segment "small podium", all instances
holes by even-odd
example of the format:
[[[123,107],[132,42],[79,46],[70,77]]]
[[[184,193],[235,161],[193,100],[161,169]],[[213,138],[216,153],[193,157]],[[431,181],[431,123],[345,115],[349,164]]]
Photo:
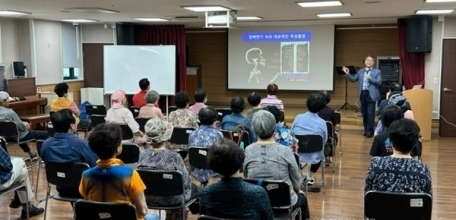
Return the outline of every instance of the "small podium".
[[[433,95],[433,91],[428,89],[412,89],[402,92],[407,99],[411,106],[415,120],[419,126],[421,131],[422,139],[428,141],[426,140],[431,140],[432,126],[432,115]]]

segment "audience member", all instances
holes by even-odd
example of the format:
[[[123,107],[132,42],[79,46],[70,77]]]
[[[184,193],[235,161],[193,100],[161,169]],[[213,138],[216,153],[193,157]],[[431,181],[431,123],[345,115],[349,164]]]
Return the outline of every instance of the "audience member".
[[[21,219],[27,219],[27,205],[28,207],[28,213],[30,217],[36,216],[42,214],[45,210],[42,208],[38,208],[29,202],[33,199],[32,188],[29,180],[27,166],[22,158],[11,158],[9,154],[0,146],[0,191],[8,189],[11,186],[15,184],[24,183],[27,190],[23,188],[14,192],[14,196],[9,205],[10,208],[18,208],[22,206]],[[5,211],[5,207],[1,209]],[[4,216],[9,219],[10,215],[9,217]]]
[[[235,130],[239,125],[243,126],[248,133],[250,138],[250,142],[252,143],[256,141],[257,139],[256,135],[253,131],[252,129],[251,122],[241,114],[244,110],[245,108],[244,104],[244,100],[242,97],[236,96],[238,97],[233,97],[231,101],[230,107],[232,111],[232,114],[224,116],[221,123],[221,128],[224,130]]]
[[[56,112],[62,109],[70,109],[74,115],[74,116],[76,120],[77,129],[90,129],[90,120],[84,119],[79,119],[80,111],[78,107],[72,100],[68,99],[68,92],[69,86],[65,83],[59,83],[54,86],[54,91],[58,97],[58,98],[53,99],[51,105],[51,110],[52,112]]]
[[[199,115],[198,114],[201,108],[208,107],[204,104],[207,102],[207,96],[205,90],[201,88],[200,88],[195,91],[194,98],[196,103],[193,105],[189,107],[189,111],[190,109],[195,115]]]
[[[325,105],[318,113],[319,117],[326,121],[328,121],[332,123],[335,127],[336,123],[335,110],[332,108],[328,106],[328,105],[331,100],[329,93],[326,91],[324,91],[321,93],[325,95],[325,100],[326,104]]]
[[[74,133],[76,130],[76,124],[71,109],[63,109],[56,112],[51,115],[51,121],[56,132],[53,137],[50,138],[45,141],[42,146],[40,152],[41,157],[44,162],[75,163],[79,162],[86,163],[91,167],[96,166],[97,157],[90,149],[87,142],[77,137]],[[64,188],[57,186],[57,190],[61,195],[71,197],[81,197],[77,188]]]
[[[174,127],[191,128],[198,128],[197,117],[191,110],[188,109],[189,103],[189,97],[187,92],[185,91],[180,91],[182,92],[178,92],[175,96],[175,104],[177,108],[178,109],[174,111],[169,114],[169,121]]]
[[[256,92],[251,92],[247,98],[248,102],[252,107],[252,108],[247,111],[247,117],[251,122],[254,113],[262,109],[261,104],[260,106],[261,100],[261,96]]]
[[[430,171],[428,167],[419,160],[412,158],[410,154],[411,151],[419,140],[419,135],[420,129],[414,120],[407,119],[400,119],[393,122],[388,129],[389,137],[393,146],[393,155],[386,157],[373,157],[367,173],[366,179],[365,192],[372,191],[378,191],[404,193],[425,193],[432,194],[432,184]]]
[[[292,202],[294,208],[300,207],[302,212],[302,219],[310,219],[309,210],[307,200],[304,193],[300,188],[303,180],[303,177],[300,169],[292,151],[275,142],[274,138],[274,134],[276,127],[276,121],[274,117],[271,113],[264,110],[261,110],[254,114],[252,121],[253,129],[259,138],[258,142],[252,144],[245,148],[244,177],[252,179],[258,178],[276,180],[284,180],[290,187],[291,202]]]
[[[6,121],[10,121],[15,122],[18,130],[18,137],[20,142],[22,142],[34,139],[39,140],[44,140],[50,137],[47,131],[30,130],[30,125],[26,122],[22,122],[19,117],[15,111],[9,108],[8,109],[10,100],[9,94],[3,91],[0,91],[0,120]],[[28,153],[31,159],[37,158],[37,153],[31,150],[27,143],[22,143],[18,145],[24,152]],[[17,142],[16,137],[5,137],[8,141]]]
[[[200,110],[198,114],[199,120],[201,124],[199,128],[192,132],[189,136],[189,147],[197,147],[210,148],[214,142],[222,138],[223,138],[223,134],[212,126],[217,119],[217,111],[212,107],[205,107]],[[191,174],[195,179],[201,183],[206,183],[211,178],[217,174],[214,171],[206,169],[199,169],[191,166]]]
[[[139,125],[134,118],[132,113],[129,109],[125,107],[126,100],[124,91],[118,90],[111,95],[112,107],[108,110],[105,119],[107,123],[122,125],[128,125],[134,135],[133,142],[137,144],[145,144],[145,137],[143,133],[139,130],[140,126]],[[130,141],[129,139],[124,141]]]
[[[380,157],[392,155],[393,153],[393,147],[389,136],[388,127],[395,121],[404,118],[404,114],[400,107],[395,105],[391,105],[384,108],[382,116],[381,121],[386,130],[382,132],[375,136],[371,147],[370,154],[372,156],[380,156]],[[420,152],[421,146],[421,142],[417,142],[411,153],[412,156],[418,156],[422,153]]]
[[[200,197],[200,214],[221,218],[230,219],[239,219],[272,220],[274,217],[267,193],[262,187],[252,184],[244,182],[240,170],[244,161],[244,152],[231,140],[224,138],[213,143],[213,144],[207,155],[207,163],[210,168],[223,176],[220,181],[205,188]]]
[[[319,135],[322,137],[323,141],[322,145],[324,146],[327,142],[328,136],[326,123],[323,119],[318,116],[318,112],[323,109],[326,104],[326,96],[321,93],[313,93],[307,98],[306,105],[308,109],[306,113],[297,115],[293,123],[291,128],[295,135]],[[320,166],[321,162],[324,158],[323,152],[315,152],[313,153],[299,153],[300,161],[308,163],[311,163],[310,171],[307,182],[309,186],[315,184],[315,180],[314,175],[317,171]]]
[[[138,107],[142,107],[146,105],[147,105],[147,103],[145,99],[145,97],[147,93],[150,88],[150,83],[148,79],[146,78],[144,78],[139,81],[139,86],[141,90],[133,96],[132,100],[133,104],[133,106]]]
[[[281,115],[281,111],[275,106],[268,106],[263,109],[273,114],[274,117],[276,122],[276,128],[274,136],[275,141],[280,144],[288,147],[294,151],[296,150],[297,139],[295,138],[293,132],[293,131],[282,125],[281,121],[280,123]]]
[[[141,118],[150,118],[157,117],[163,120],[165,119],[163,114],[160,108],[156,107],[158,101],[160,97],[159,93],[154,90],[150,90],[146,93],[145,98],[146,103],[147,101],[147,105],[143,106],[140,108],[138,117]]]
[[[282,100],[278,99],[277,96],[278,91],[278,87],[276,84],[272,83],[269,83],[267,87],[267,97],[261,100],[261,106],[264,107],[271,105],[272,105],[276,106],[279,110],[283,111],[284,110],[284,106],[283,105]]]
[[[402,95],[403,88],[402,87],[399,83],[395,82],[392,82],[389,89],[389,94],[387,98],[381,101],[376,112],[376,116],[381,116],[384,108],[388,105],[389,99],[392,95],[398,94]],[[405,101],[403,104],[404,104],[404,106],[410,110],[411,110],[411,107],[409,102]]]
[[[147,139],[147,143],[153,147],[145,150],[141,152],[138,164],[140,169],[162,170],[171,171],[177,170],[181,173],[184,181],[185,195],[186,200],[190,199],[192,192],[191,178],[185,166],[182,158],[178,153],[166,149],[166,143],[171,137],[173,131],[173,127],[169,122],[160,120],[159,118],[152,118],[145,124],[145,132]],[[147,204],[158,205],[175,205],[181,203],[181,196],[167,197],[156,197],[146,196],[146,200]],[[181,208],[174,210],[166,210],[166,220],[183,220],[186,213],[183,213]]]
[[[404,118],[406,118],[414,120],[414,116],[412,110],[411,112],[410,106],[406,100],[406,97],[401,94],[403,93],[397,93],[390,95],[388,101],[388,105],[394,105],[399,106],[403,113]],[[381,131],[382,132],[386,131],[386,127],[382,125],[381,116],[380,119],[374,132],[374,136],[378,135]]]
[[[87,200],[101,202],[121,202],[132,203],[136,208],[138,220],[158,220],[159,216],[152,214],[147,214],[148,211],[145,198],[144,191],[146,187],[136,170],[123,165],[122,160],[115,158],[122,152],[122,140],[121,129],[118,125],[112,124],[99,124],[93,130],[88,139],[90,148],[98,155],[99,159],[96,167],[91,168],[83,172],[79,189],[80,194]]]

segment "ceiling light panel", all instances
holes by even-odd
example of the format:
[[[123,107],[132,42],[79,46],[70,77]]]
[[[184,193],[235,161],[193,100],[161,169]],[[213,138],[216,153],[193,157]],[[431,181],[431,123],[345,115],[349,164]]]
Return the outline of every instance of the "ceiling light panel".
[[[153,22],[158,22],[169,21],[168,19],[158,18],[134,18],[132,19],[140,21]]]
[[[456,0],[425,0],[425,3],[445,3],[452,2],[456,2]]]
[[[66,22],[82,23],[87,23],[98,22],[97,20],[85,19],[65,19],[61,21]]]
[[[1,12],[0,10],[0,15],[13,16],[28,15],[33,14],[29,12],[11,11],[13,10],[2,10]]]
[[[263,18],[256,16],[238,16],[237,19],[239,21],[254,20],[259,20],[263,19]]]
[[[200,12],[217,11],[225,11],[230,10],[232,9],[223,6],[219,6],[215,5],[217,6],[182,6],[182,8],[196,12]]]
[[[318,17],[323,18],[330,18],[345,17],[350,17],[352,16],[351,13],[328,13],[326,14],[317,14]]]
[[[340,1],[311,1],[307,2],[298,2],[296,3],[302,7],[324,7],[337,6],[341,6],[344,4]]]
[[[112,10],[108,9],[100,8],[80,7],[76,7],[72,8],[66,8],[65,7],[64,12],[84,13],[106,13],[110,14],[115,13],[119,13],[119,11]]]
[[[414,13],[417,14],[429,14],[427,15],[436,14],[449,14],[453,12],[455,10],[453,9],[444,9],[442,10],[418,10]]]

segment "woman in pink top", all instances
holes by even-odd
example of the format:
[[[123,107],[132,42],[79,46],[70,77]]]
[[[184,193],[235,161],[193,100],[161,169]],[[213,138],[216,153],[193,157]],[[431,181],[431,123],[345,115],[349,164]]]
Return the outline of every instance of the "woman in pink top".
[[[142,107],[141,106],[138,117],[141,118],[153,118],[157,117],[163,120],[165,119],[163,114],[160,108],[156,107],[155,106],[158,101],[160,96],[158,92],[154,90],[149,90],[145,96],[145,100],[148,104]]]
[[[284,110],[284,106],[283,105],[282,100],[278,99],[276,95],[277,95],[278,90],[278,86],[276,84],[272,83],[269,83],[267,87],[267,92],[268,94],[266,98],[262,99],[260,105],[262,106],[260,107],[272,106],[276,106],[279,110],[283,111]]]

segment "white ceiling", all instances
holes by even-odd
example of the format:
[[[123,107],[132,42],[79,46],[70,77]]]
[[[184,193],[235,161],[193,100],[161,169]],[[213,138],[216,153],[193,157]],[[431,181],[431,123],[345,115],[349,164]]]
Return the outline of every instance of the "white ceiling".
[[[456,8],[456,3],[424,3],[424,0],[342,0],[345,5],[337,7],[309,8],[302,8],[296,4],[296,0],[0,0],[0,10],[9,10],[29,12],[33,14],[23,17],[51,20],[57,20],[77,18],[93,19],[98,20],[102,23],[133,22],[132,17],[152,17],[171,18],[173,23],[180,23],[195,27],[202,27],[204,20],[204,13],[185,10],[180,6],[197,5],[222,5],[237,11],[239,16],[259,16],[265,18],[261,21],[249,22],[238,22],[238,26],[259,25],[269,25],[322,24],[326,23],[333,24],[358,24],[395,22],[395,18],[414,14],[417,9],[441,9]],[[76,13],[60,12],[69,7],[91,7],[111,9],[120,12],[115,14]],[[316,16],[317,13],[334,13],[337,12],[350,12],[354,16],[350,18],[338,19],[321,19]],[[198,19],[176,19],[175,16],[198,16]],[[454,11],[451,16],[456,15]]]

